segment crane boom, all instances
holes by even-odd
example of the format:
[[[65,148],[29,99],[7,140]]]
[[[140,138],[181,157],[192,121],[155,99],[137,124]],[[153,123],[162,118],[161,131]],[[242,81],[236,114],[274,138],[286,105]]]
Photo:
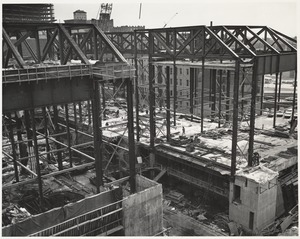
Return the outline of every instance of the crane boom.
[[[167,22],[168,23],[164,23],[166,24],[162,27],[165,28],[168,24],[178,13],[175,13]]]

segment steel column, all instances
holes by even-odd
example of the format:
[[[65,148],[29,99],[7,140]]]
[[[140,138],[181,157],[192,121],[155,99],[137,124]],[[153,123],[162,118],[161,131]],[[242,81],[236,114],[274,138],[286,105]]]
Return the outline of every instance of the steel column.
[[[53,106],[54,120],[53,118],[55,129],[55,133],[57,134],[59,133],[58,118],[58,111],[57,106]],[[62,154],[61,151],[58,151],[57,154],[58,169],[61,170],[63,170],[62,158]],[[56,144],[56,148],[59,150],[61,149],[61,145],[57,143]],[[57,135],[56,140],[59,141],[60,137],[58,136]]]
[[[176,60],[173,60],[173,92],[174,90],[173,95],[173,114],[174,122],[174,126],[176,126],[176,118],[177,104],[178,106],[177,101],[177,73]]]
[[[79,102],[78,104],[79,108],[79,122],[82,123],[82,107],[81,103],[83,102]]]
[[[166,108],[167,106],[166,115],[166,124],[167,138],[167,142],[169,142],[171,138],[170,137],[170,120],[171,116],[170,111],[170,66],[166,66]]]
[[[265,64],[266,58],[264,57],[263,73],[262,74],[261,90],[261,106],[260,115],[262,115],[263,108],[264,104],[263,106],[264,98],[264,93],[263,95],[264,91],[264,82],[265,68]]]
[[[236,170],[236,161],[237,141],[238,121],[238,106],[239,90],[239,86],[240,68],[240,64],[239,60],[235,60],[235,76],[234,83],[233,102],[233,113],[232,132],[232,145],[231,164],[231,180],[234,180],[234,178]]]
[[[213,69],[212,72],[212,88],[213,94],[212,101],[213,101],[212,105],[213,117],[215,117],[216,105],[216,87],[217,75],[217,71]]]
[[[136,117],[136,140],[139,141],[140,139],[140,133],[139,116],[139,108],[140,110],[139,103],[139,91],[138,84],[139,86],[138,68],[138,63],[137,56],[138,58],[137,50],[138,46],[137,39],[137,33],[138,32],[134,31],[134,56],[135,74],[135,97]]]
[[[149,98],[150,105],[149,103],[150,123],[150,146],[151,150],[154,150],[154,141],[156,136],[155,133],[155,115],[154,117],[155,111],[155,92],[154,94],[155,88],[153,87],[153,83],[155,83],[155,69],[152,61],[153,61],[152,55],[154,50],[154,38],[151,32],[149,34],[149,47],[150,51],[149,58]]]
[[[292,115],[291,120],[291,132],[292,130],[292,126],[295,119],[294,114],[295,116],[295,107],[297,106],[296,103],[296,97],[297,91],[296,93],[297,83],[297,70],[295,70],[294,86],[293,99]],[[298,122],[298,117],[297,120]]]
[[[218,114],[219,120],[218,125],[219,129],[221,125],[220,126],[221,122],[220,124],[221,118],[221,110],[222,104],[221,106],[222,102],[222,86],[221,88],[222,84],[222,70],[220,70],[219,73],[219,110]]]
[[[87,105],[88,119],[88,123],[90,126],[91,122],[91,118],[90,105],[90,100],[87,101]]]
[[[251,167],[254,165],[252,163],[254,142],[255,124],[255,120],[256,106],[257,84],[257,77],[258,79],[257,70],[257,65],[258,63],[256,59],[253,64],[252,79],[251,99],[251,103],[250,122],[249,143],[248,152],[248,166]]]
[[[227,88],[226,86],[227,90],[226,88],[227,92],[226,97],[227,97],[226,106],[226,121],[229,121],[230,119],[230,112],[229,114],[230,110],[230,79],[231,81],[230,77],[230,73],[231,73],[228,69],[227,72]]]
[[[17,158],[15,142],[14,138],[13,129],[13,125],[12,120],[10,112],[8,115],[9,123],[9,135],[11,143],[13,157],[13,161],[15,176],[16,182],[19,182],[19,177],[17,163]]]
[[[67,134],[67,141],[69,156],[70,167],[72,167],[72,158],[71,143],[70,130],[69,121],[69,117],[68,104],[65,104],[65,112],[66,118]]]
[[[278,93],[277,95],[278,91],[278,74],[280,73],[276,72],[276,76],[275,87],[275,92],[274,107],[274,111],[273,124],[273,128],[277,127],[276,126],[276,122],[277,106],[277,101]]]
[[[202,79],[201,83],[202,81],[201,90],[201,133],[203,132],[204,120],[204,89],[205,67],[205,58],[203,55],[202,60]]]
[[[136,185],[135,180],[136,172],[135,168],[136,158],[135,151],[134,132],[134,126],[133,107],[133,88],[131,79],[127,79],[127,105],[128,129],[129,150],[129,156],[130,176],[129,180],[130,184],[130,190],[132,194],[136,192]]]
[[[190,107],[191,121],[193,121],[194,107],[194,95],[195,87],[194,83],[195,79],[195,68],[192,68],[191,66],[190,71]]]
[[[33,145],[34,152],[36,159],[36,169],[38,178],[38,182],[40,201],[40,205],[43,212],[44,210],[44,203],[43,196],[42,181],[40,168],[39,157],[38,146],[36,130],[35,121],[35,114],[34,109],[31,109],[30,111],[31,119],[31,123],[33,136],[34,146]]]
[[[47,160],[49,163],[50,161],[50,149],[48,137],[48,122],[46,110],[46,107],[43,107],[42,110],[44,122],[44,131],[46,144]]]
[[[75,144],[78,144],[78,135],[77,120],[77,114],[76,103],[73,103],[73,109],[74,113],[73,111],[74,115],[73,113],[74,117],[74,122],[75,128],[74,126],[75,130]]]
[[[103,175],[102,166],[103,152],[102,131],[100,128],[101,126],[101,117],[102,119],[100,108],[100,95],[99,82],[96,80],[94,80],[94,99],[92,100],[93,118],[94,143],[95,158],[96,178],[96,183],[97,193],[101,192],[99,187],[103,185]]]
[[[280,72],[279,75],[279,85],[278,100],[277,109],[278,111],[280,107],[280,103],[281,91],[282,77],[282,72]]]
[[[105,92],[104,83],[101,83],[101,88],[102,102],[102,107],[103,111],[102,109],[103,114],[103,118],[105,121],[106,117],[106,112],[105,108],[106,108],[105,96]]]

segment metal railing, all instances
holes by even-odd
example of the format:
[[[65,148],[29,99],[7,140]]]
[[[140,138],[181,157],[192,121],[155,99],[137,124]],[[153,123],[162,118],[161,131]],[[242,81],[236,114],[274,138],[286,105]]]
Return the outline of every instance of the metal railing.
[[[122,63],[106,64],[102,66],[98,67],[94,67],[90,65],[81,64],[75,65],[54,66],[19,69],[2,70],[2,83],[12,83],[19,82],[17,83],[32,81],[46,80],[67,78],[71,79],[74,77],[78,77],[91,76],[98,77],[104,80],[110,80],[122,78],[133,78],[135,70],[132,66]]]

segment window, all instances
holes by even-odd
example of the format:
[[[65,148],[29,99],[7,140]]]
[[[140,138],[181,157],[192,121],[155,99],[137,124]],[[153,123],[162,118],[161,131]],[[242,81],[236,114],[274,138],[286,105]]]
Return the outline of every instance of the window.
[[[178,68],[180,69],[180,74],[182,74],[182,68]]]
[[[174,84],[172,82],[172,78],[170,78],[170,84]]]
[[[182,86],[182,79],[180,79],[180,86]]]
[[[187,93],[187,98],[190,98],[189,93]]]
[[[254,213],[250,211],[249,214],[249,229],[253,230],[254,222]]]
[[[172,90],[170,90],[170,96],[172,96]]]
[[[234,201],[238,203],[241,203],[240,194],[241,194],[241,190],[240,186],[236,185],[234,185],[233,202]]]
[[[180,91],[180,96],[182,96],[182,91]]]
[[[189,86],[189,80],[186,80],[186,86]]]
[[[186,69],[186,74],[189,75],[189,69]]]
[[[174,73],[173,72],[173,68],[170,68],[170,74]]]
[[[182,107],[182,101],[179,102],[180,107]]]
[[[189,106],[189,102],[186,102],[186,106]]]

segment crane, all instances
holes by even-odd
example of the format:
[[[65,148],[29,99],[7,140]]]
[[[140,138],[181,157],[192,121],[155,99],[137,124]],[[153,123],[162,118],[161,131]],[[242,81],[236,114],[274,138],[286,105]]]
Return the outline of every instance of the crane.
[[[164,23],[166,24],[162,27],[165,28],[168,24],[178,13],[175,13],[167,22],[168,23]]]
[[[100,25],[103,31],[108,31],[108,23],[110,20],[110,18],[112,10],[112,3],[102,3],[99,8],[98,11],[96,19],[98,19],[100,23]]]

